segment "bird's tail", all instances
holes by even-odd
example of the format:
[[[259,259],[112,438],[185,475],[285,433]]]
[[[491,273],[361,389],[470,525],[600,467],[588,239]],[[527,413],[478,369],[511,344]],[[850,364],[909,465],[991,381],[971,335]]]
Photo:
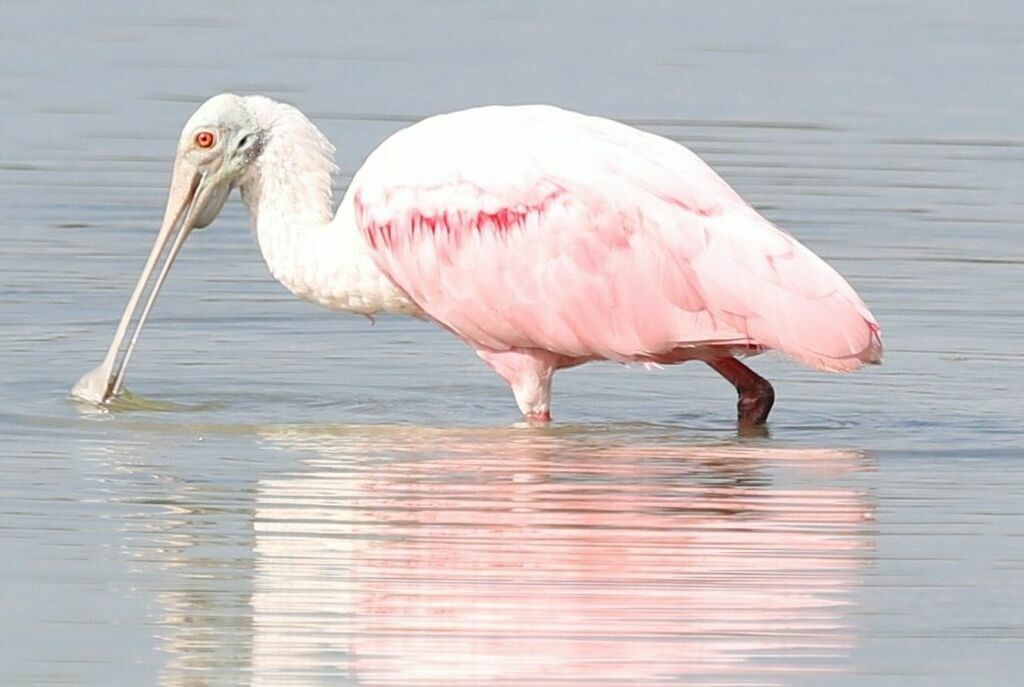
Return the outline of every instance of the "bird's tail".
[[[787,233],[777,228],[751,210],[726,214],[708,222],[709,248],[704,257],[709,261],[703,274],[729,276],[728,280],[711,277],[730,313],[737,314],[747,335],[764,348],[778,350],[815,368],[837,372],[849,372],[868,364],[880,364],[883,352],[880,327],[860,297],[837,271]]]

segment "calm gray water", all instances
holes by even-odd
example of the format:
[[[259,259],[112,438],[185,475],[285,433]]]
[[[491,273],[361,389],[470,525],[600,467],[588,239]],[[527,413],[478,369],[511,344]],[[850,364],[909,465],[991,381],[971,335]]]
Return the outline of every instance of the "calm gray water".
[[[0,683],[15,685],[1011,685],[1024,669],[1024,361],[1024,231],[1024,5],[1013,2],[807,2],[766,3],[269,3],[6,3],[0,6],[0,323]],[[482,103],[547,102],[619,118],[689,144],[760,209],[834,264],[860,291],[884,326],[886,365],[836,378],[765,357],[753,364],[776,384],[779,400],[767,438],[736,437],[732,390],[706,368],[686,366],[655,372],[595,364],[559,374],[551,429],[522,428],[505,385],[456,340],[424,323],[383,317],[375,325],[297,302],[267,276],[237,202],[186,247],[135,357],[128,385],[163,408],[98,414],[66,398],[70,386],[101,359],[160,219],[173,148],[182,123],[201,100],[221,90],[267,93],[305,109],[339,147],[341,191],[365,155],[387,134],[425,115]]]

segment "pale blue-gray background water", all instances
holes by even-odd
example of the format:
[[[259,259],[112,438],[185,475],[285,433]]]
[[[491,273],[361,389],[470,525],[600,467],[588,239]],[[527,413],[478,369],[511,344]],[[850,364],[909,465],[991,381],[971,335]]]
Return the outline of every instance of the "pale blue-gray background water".
[[[1018,2],[546,3],[7,2],[0,9],[0,396],[0,684],[527,685],[1010,685],[1024,669],[1024,367],[1020,355],[1024,282],[1024,10]],[[171,154],[181,125],[199,101],[222,90],[267,93],[308,112],[339,148],[340,192],[365,155],[388,133],[425,115],[483,103],[546,102],[622,119],[689,144],[762,211],[833,263],[857,287],[884,326],[886,365],[838,378],[767,358],[754,365],[776,384],[779,400],[768,438],[740,439],[732,426],[734,392],[708,369],[686,366],[657,372],[592,365],[558,375],[554,425],[548,430],[521,428],[505,385],[456,340],[424,323],[382,317],[375,325],[297,302],[266,275],[238,202],[211,228],[191,238],[145,334],[127,383],[136,392],[169,405],[164,411],[94,413],[66,398],[70,385],[101,358],[160,219]]]

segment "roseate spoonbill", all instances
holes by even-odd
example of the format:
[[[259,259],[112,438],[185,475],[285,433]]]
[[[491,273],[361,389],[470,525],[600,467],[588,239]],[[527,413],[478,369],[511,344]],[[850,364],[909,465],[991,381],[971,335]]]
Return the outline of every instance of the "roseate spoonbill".
[[[206,101],[188,120],[179,139],[165,214],[158,235],[102,365],[79,380],[73,394],[102,404],[120,392],[128,359],[171,265],[193,228],[210,225],[236,186],[248,208],[259,247],[272,274],[295,295],[330,308],[368,315],[381,312],[413,315],[434,321],[461,338],[510,385],[517,405],[530,421],[548,421],[553,372],[597,359],[660,365],[702,360],[737,388],[740,426],[763,424],[775,400],[772,386],[737,358],[775,349],[816,368],[844,372],[881,360],[880,328],[851,286],[823,260],[757,213],[699,157],[679,144],[616,122],[544,106],[484,107],[432,117],[392,135],[371,154],[354,178],[335,215],[332,202],[333,146],[299,109],[264,97],[221,94]],[[155,279],[122,357],[121,345],[153,275]]]

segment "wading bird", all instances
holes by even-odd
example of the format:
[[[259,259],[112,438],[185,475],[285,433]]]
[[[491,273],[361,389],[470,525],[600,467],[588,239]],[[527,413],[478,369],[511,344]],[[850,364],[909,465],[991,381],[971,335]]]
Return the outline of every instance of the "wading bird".
[[[192,229],[211,224],[234,188],[239,188],[252,220],[256,239],[271,273],[295,295],[333,309],[363,314],[396,313],[431,319],[463,340],[510,385],[519,410],[531,421],[548,422],[554,371],[596,360],[665,364],[702,360],[737,388],[740,426],[763,424],[775,400],[772,386],[737,358],[775,349],[816,368],[844,373],[881,360],[880,328],[863,302],[836,270],[756,212],[698,156],[675,142],[616,122],[544,106],[485,107],[432,117],[392,135],[367,158],[334,214],[332,196],[333,146],[299,109],[264,97],[221,94],[205,102],[186,123],[178,144],[167,205],[161,228],[102,365],[77,383],[74,394],[102,404],[120,392],[128,359],[171,265]],[[125,335],[142,304],[132,337]]]

